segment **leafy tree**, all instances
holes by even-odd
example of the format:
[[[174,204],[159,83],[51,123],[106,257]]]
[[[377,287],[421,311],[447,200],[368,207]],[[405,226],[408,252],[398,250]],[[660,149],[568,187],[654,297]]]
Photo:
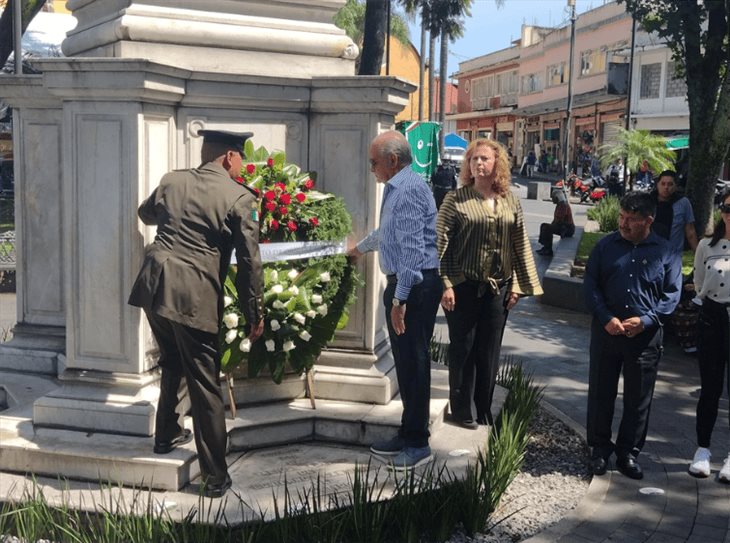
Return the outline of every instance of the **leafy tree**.
[[[14,2],[9,2],[5,1],[0,2],[0,6],[4,5],[5,8],[0,16],[0,67],[4,66],[14,48],[13,31],[13,20]],[[45,0],[22,0],[22,32],[25,32],[30,22],[46,3]]]
[[[650,171],[659,172],[672,168],[676,157],[674,152],[666,147],[666,138],[652,133],[647,130],[627,130],[620,128],[617,142],[603,145],[600,149],[602,154],[600,165],[604,168],[620,159],[626,159],[626,165],[631,172],[638,172],[643,160],[647,160]]]
[[[626,4],[627,10],[638,20],[647,31],[654,32],[666,39],[677,65],[686,78],[690,123],[689,169],[687,187],[687,194],[693,206],[699,234],[705,232],[710,221],[716,178],[730,147],[730,2],[726,0],[681,0],[618,0]]]
[[[389,0],[347,0],[346,4],[339,10],[334,19],[335,25],[345,30],[346,34],[359,46],[361,53],[358,62],[358,74],[363,75],[379,75],[382,64],[386,36],[388,32],[387,10]],[[403,44],[410,44],[410,39],[408,26],[404,18],[397,13],[391,10],[390,34]]]

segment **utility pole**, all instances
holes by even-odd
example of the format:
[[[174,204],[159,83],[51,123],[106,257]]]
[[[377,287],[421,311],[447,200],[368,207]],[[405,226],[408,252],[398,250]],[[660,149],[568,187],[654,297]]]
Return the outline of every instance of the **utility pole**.
[[[566,112],[564,148],[564,186],[568,181],[568,177],[570,173],[570,157],[569,148],[571,139],[570,128],[571,117],[573,98],[572,82],[573,78],[574,50],[575,40],[576,9],[575,4],[575,0],[567,0],[567,4],[571,9],[571,27],[568,74],[568,92]]]
[[[632,29],[631,40],[628,75],[627,90],[627,102],[625,120],[625,128],[627,131],[630,129],[631,111],[632,82],[633,78],[633,71],[634,57],[635,43],[637,23],[636,19],[632,17]],[[627,169],[628,156],[625,156],[623,160],[623,172],[624,186],[625,188],[628,181]]]
[[[386,39],[386,75],[390,75],[390,49],[391,27],[391,0],[388,0],[386,8],[387,10],[387,16]]]
[[[418,120],[421,121],[424,119],[424,93],[425,75],[426,57],[427,53],[426,48],[426,27],[423,18],[423,14],[421,14],[421,31],[420,54],[420,64],[419,77]]]
[[[22,66],[22,5],[21,7],[22,0],[14,0],[13,7],[13,27],[14,49],[14,55],[15,75],[22,75],[23,71]]]

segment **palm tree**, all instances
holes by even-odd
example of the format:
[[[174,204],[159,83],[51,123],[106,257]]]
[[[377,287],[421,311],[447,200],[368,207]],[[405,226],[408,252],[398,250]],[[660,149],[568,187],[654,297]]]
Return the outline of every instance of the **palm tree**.
[[[653,134],[646,130],[626,130],[620,127],[617,141],[600,146],[599,150],[602,154],[600,161],[603,169],[614,163],[620,158],[625,161],[627,168],[632,172],[637,172],[643,160],[647,160],[650,170],[657,172],[672,168],[676,158],[674,152],[666,147],[666,138]]]

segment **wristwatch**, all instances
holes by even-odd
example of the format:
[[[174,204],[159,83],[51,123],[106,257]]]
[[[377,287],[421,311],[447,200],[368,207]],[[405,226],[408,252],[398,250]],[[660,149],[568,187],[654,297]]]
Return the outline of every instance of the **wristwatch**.
[[[406,305],[406,301],[404,300],[400,300],[396,298],[393,298],[392,300],[392,304],[394,307],[398,307]]]

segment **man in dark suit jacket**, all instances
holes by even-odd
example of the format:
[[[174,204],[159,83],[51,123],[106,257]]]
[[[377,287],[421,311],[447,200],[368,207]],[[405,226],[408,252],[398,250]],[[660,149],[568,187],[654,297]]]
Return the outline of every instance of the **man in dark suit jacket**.
[[[138,215],[145,224],[158,226],[155,240],[145,248],[145,258],[129,299],[130,304],[144,309],[159,348],[162,373],[156,423],[154,453],[165,454],[191,439],[191,434],[182,424],[185,411],[183,404],[189,394],[195,439],[205,496],[221,497],[231,485],[225,458],[227,438],[219,377],[220,369],[218,333],[223,307],[223,286],[234,248],[238,265],[236,285],[242,313],[246,320],[250,342],[257,340],[263,330],[263,278],[258,242],[258,201],[253,191],[235,180],[241,173],[243,143],[252,135],[203,130],[198,133],[203,136],[202,165],[195,169],[174,171],[165,175],[158,186],[139,208]]]

